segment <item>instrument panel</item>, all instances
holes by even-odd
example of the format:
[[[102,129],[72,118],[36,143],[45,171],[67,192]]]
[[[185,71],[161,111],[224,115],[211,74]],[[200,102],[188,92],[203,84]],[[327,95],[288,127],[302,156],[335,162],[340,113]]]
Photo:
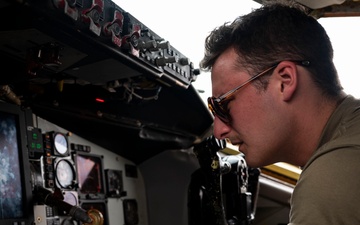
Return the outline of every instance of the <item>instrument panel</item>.
[[[190,60],[166,40],[111,0],[48,0],[44,1],[36,0],[15,1],[11,0],[0,0],[0,19],[3,23],[0,29],[0,59],[10,73],[6,76],[0,77],[0,88],[6,89],[7,93],[5,100],[29,108],[39,116],[68,129],[98,144],[138,163],[158,152],[170,148],[186,148],[202,138],[210,128],[213,121],[212,115],[192,84],[199,73]],[[116,148],[112,137],[110,141],[106,140],[116,132],[123,133],[129,141],[120,143],[124,148]],[[129,147],[130,143],[135,143],[140,151],[151,145],[151,149],[139,154],[135,151],[120,151]],[[59,136],[57,155],[67,154],[67,149],[61,149],[61,136]],[[164,135],[170,135],[169,141],[161,141]],[[85,125],[90,129],[81,129]],[[38,154],[34,151],[34,157]]]
[[[11,1],[2,1],[2,7],[8,2],[11,9],[5,11],[3,17],[9,20],[8,28],[1,31],[0,50],[26,63],[26,73],[30,76],[38,76],[44,70],[53,73],[59,73],[62,77],[75,79],[84,84],[89,83],[105,84],[110,81],[113,88],[116,82],[121,83],[122,79],[143,76],[150,81],[162,85],[179,87],[187,89],[200,72],[187,57],[171,45],[170,42],[161,37],[129,13],[110,0],[74,0],[32,1],[28,0],[21,4]],[[15,11],[19,15],[16,19],[10,13]]]
[[[29,127],[27,133],[30,138],[29,146],[37,142],[39,147],[35,150],[29,149],[29,155],[32,185],[35,195],[34,202],[34,214],[36,225],[47,225],[51,224],[68,225],[75,225],[86,224],[76,214],[72,215],[68,207],[84,210],[93,220],[92,225],[102,224],[106,225],[119,223],[129,225],[134,224],[147,224],[146,205],[137,203],[145,201],[144,196],[145,187],[142,180],[137,175],[137,166],[126,159],[96,145],[41,118],[37,118],[38,124],[34,127]],[[51,201],[42,198],[43,193],[51,195]],[[36,194],[39,189],[40,195]]]

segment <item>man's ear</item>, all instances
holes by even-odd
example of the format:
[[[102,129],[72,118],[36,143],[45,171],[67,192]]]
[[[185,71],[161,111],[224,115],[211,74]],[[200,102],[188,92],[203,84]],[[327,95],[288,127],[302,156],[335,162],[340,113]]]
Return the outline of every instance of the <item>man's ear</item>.
[[[298,71],[295,63],[291,61],[283,61],[277,66],[276,71],[278,76],[279,82],[279,88],[283,97],[284,102],[285,101],[290,101],[293,97],[297,88],[298,82]]]

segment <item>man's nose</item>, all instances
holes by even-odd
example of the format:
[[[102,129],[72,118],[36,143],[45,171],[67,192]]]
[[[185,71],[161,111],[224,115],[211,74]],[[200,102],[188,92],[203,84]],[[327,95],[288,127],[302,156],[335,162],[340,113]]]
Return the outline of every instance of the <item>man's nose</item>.
[[[227,138],[228,135],[231,129],[229,125],[225,123],[217,117],[215,115],[213,126],[213,134],[216,138],[221,140]]]

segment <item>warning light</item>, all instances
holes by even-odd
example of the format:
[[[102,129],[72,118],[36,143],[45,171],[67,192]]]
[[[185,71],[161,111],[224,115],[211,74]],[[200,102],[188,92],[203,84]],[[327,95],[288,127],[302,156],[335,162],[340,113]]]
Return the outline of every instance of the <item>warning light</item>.
[[[96,100],[95,98],[96,102],[100,102],[101,103],[105,102],[105,100],[100,98],[96,98]]]

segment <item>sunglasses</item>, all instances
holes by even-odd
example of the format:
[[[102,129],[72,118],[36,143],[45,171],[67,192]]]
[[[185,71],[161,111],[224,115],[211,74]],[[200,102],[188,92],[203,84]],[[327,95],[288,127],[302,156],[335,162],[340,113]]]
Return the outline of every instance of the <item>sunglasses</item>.
[[[208,107],[214,116],[216,116],[222,121],[226,124],[230,124],[231,120],[231,117],[227,105],[231,99],[229,98],[231,97],[239,90],[246,85],[250,83],[278,66],[279,62],[274,65],[255,75],[250,78],[240,85],[229,91],[217,98],[215,97],[209,97],[208,100]],[[302,61],[288,60],[303,66],[309,66],[310,62],[308,61]]]

